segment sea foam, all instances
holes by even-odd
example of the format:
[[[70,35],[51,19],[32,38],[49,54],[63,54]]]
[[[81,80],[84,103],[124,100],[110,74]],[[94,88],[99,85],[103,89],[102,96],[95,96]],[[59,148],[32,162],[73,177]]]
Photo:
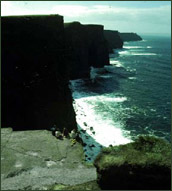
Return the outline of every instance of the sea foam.
[[[117,67],[122,67],[122,66],[121,62],[120,62],[116,60],[110,60],[110,64],[113,65],[115,65]]]
[[[158,55],[155,53],[130,53],[133,55]]]
[[[112,120],[105,117],[105,115],[103,119],[102,115],[97,114],[95,108],[99,108],[98,104],[96,104],[97,100],[102,100],[103,98],[98,97],[94,96],[96,97],[84,98],[76,99],[75,102],[75,106],[77,117],[77,122],[82,129],[86,130],[87,133],[97,142],[101,145],[106,147],[110,145],[115,145],[124,144],[130,142],[129,138],[124,137],[122,129],[120,124],[117,122],[112,121]],[[121,102],[126,100],[126,98],[118,98],[114,99],[110,98],[111,99],[105,98],[107,99],[103,101],[105,102],[108,101]],[[90,131],[90,127],[93,127],[95,134],[94,134]],[[87,126],[84,125],[86,122]]]
[[[143,48],[145,47],[139,46],[123,46],[123,48],[130,49],[138,49]]]

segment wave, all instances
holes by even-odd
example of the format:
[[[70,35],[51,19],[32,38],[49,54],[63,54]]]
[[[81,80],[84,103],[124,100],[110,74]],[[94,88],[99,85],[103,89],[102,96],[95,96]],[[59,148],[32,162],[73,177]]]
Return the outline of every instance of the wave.
[[[113,65],[115,65],[117,67],[123,67],[123,65],[121,64],[122,63],[116,60],[110,60],[110,64]]]
[[[97,145],[100,145],[104,147],[108,147],[110,145],[116,145],[125,144],[131,142],[131,139],[127,138],[123,135],[127,133],[123,131],[120,123],[116,122],[115,122],[109,117],[108,112],[104,111],[100,112],[99,107],[99,103],[104,104],[108,101],[112,101],[121,102],[127,99],[123,97],[109,98],[105,96],[96,96],[92,97],[89,97],[85,98],[75,99],[74,106],[74,107],[76,114],[76,118],[78,126],[78,128],[80,131],[83,141],[88,145],[85,147],[87,156],[91,157],[89,158],[94,159],[100,151],[100,147]],[[98,109],[99,115],[96,111],[96,107]],[[95,147],[90,147],[93,143]],[[105,105],[105,107],[107,106],[109,105]]]
[[[139,46],[123,46],[123,48],[130,49],[132,49],[143,48],[145,47]]]
[[[128,55],[132,54],[128,51],[121,51],[119,52],[118,53],[118,54],[123,55]]]
[[[141,49],[148,48],[148,49],[153,47],[151,46],[145,46],[147,47],[139,46],[123,46],[123,48],[130,49]]]
[[[105,97],[104,100],[110,102],[123,102],[127,100],[127,97],[117,97],[111,98],[113,97]]]
[[[131,55],[158,55],[155,53],[131,53]]]
[[[129,77],[128,79],[129,79],[133,80],[137,78],[135,77]]]
[[[140,41],[138,42],[145,42],[149,41],[144,39]]]
[[[158,55],[155,53],[141,52],[140,53],[140,49],[138,54],[138,51],[134,50],[136,51],[128,50],[121,50],[117,52],[118,54],[122,56],[125,55],[132,56],[133,55],[137,55],[135,56],[140,55]]]
[[[100,75],[100,78],[108,79],[113,77],[110,75]]]

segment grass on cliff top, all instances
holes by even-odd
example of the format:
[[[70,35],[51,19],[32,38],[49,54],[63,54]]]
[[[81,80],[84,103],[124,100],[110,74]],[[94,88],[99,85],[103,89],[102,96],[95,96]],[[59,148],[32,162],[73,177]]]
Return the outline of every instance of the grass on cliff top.
[[[169,143],[162,139],[152,136],[139,136],[134,142],[123,145],[116,146],[112,147],[104,148],[100,154],[97,157],[94,163],[94,165],[100,169],[110,168],[112,166],[117,166],[126,165],[147,167],[151,165],[159,166],[161,167],[165,166],[170,168],[171,166],[171,147]]]

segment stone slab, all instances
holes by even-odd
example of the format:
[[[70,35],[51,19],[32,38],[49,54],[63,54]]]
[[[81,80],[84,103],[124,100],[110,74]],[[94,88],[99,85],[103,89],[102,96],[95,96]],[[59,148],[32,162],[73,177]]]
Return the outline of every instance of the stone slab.
[[[7,143],[4,148],[4,144],[1,145],[1,190],[22,190],[26,189],[35,190],[33,189],[41,190],[45,190],[53,184],[61,184],[72,185],[81,184],[90,181],[96,180],[96,171],[95,167],[86,165],[84,159],[83,150],[82,146],[78,143],[72,146],[71,145],[71,140],[67,139],[59,140],[52,136],[51,132],[46,130],[24,131],[12,131],[9,133],[11,129],[1,129],[1,138],[2,142],[7,139],[6,136],[10,134],[10,140],[9,138]]]

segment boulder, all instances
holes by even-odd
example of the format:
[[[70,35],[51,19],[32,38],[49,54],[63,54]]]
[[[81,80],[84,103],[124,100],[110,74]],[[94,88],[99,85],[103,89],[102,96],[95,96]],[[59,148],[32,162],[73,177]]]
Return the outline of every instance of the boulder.
[[[169,143],[162,139],[156,137],[150,136],[140,136],[136,141],[123,145],[116,146],[103,149],[101,153],[96,157],[94,164],[97,169],[97,180],[101,188],[107,190],[113,189],[114,190],[118,189],[123,190],[166,190],[170,190],[171,184],[171,147]]]

